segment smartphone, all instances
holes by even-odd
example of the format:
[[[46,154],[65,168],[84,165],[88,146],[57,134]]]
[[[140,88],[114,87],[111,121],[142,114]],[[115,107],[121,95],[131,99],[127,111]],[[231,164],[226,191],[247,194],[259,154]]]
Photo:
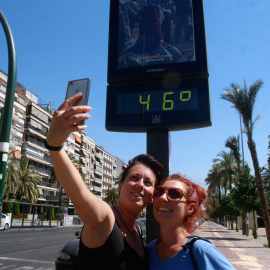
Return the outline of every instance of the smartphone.
[[[83,94],[83,96],[79,101],[74,104],[72,104],[72,106],[85,105],[87,105],[89,96],[91,79],[90,78],[86,78],[86,79],[73,80],[68,82],[66,94],[65,100],[71,97],[76,94],[81,93]]]
[[[87,105],[89,96],[91,79],[89,78],[84,78],[86,79],[82,79],[69,81],[68,82],[65,100],[71,97],[76,94],[81,93],[83,94],[82,98],[78,101],[71,105],[71,107],[74,106]],[[84,120],[82,123],[78,123],[81,125],[85,124],[84,123]]]

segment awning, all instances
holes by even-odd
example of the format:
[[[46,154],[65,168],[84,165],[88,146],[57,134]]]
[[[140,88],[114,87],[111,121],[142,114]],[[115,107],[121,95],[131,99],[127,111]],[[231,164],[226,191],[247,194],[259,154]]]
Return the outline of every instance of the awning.
[[[75,135],[75,141],[81,144],[82,140],[81,139],[78,135]]]

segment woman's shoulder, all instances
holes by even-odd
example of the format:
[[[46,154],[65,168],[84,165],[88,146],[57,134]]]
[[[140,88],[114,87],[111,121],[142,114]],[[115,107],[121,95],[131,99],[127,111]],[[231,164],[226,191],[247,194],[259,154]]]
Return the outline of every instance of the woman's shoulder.
[[[223,255],[224,256],[215,246],[216,245],[212,244],[209,240],[205,239],[197,239],[193,244],[193,250],[194,254],[199,253],[200,255],[204,255],[208,256],[210,253],[211,257],[214,253],[218,253]]]
[[[206,239],[197,239],[193,244],[193,252],[197,262],[201,267],[200,269],[235,269],[231,264],[229,261],[221,251],[213,244],[209,241]]]

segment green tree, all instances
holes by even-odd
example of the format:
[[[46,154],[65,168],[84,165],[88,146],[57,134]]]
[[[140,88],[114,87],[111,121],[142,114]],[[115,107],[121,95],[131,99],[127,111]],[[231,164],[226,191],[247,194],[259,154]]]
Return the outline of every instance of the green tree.
[[[237,165],[237,172],[240,173],[241,173],[241,157],[240,153],[239,138],[239,134],[238,137],[232,136],[227,139],[225,143],[225,147],[229,148],[230,149],[233,156]]]
[[[110,205],[115,205],[118,199],[119,195],[118,190],[115,188],[110,188],[105,191],[105,196],[104,201]]]
[[[218,163],[219,165],[220,172],[223,174],[223,177],[228,179],[229,181],[229,187],[231,190],[232,186],[232,177],[234,173],[235,175],[236,167],[235,160],[233,154],[230,152],[221,151],[218,155],[217,154],[218,158],[213,159],[214,163]]]
[[[16,196],[19,186],[20,188],[20,183],[19,174],[17,173],[16,166],[16,159],[13,157],[9,157],[9,161],[7,164],[6,174],[5,181],[4,195],[3,196],[4,200],[7,200]]]
[[[232,136],[227,139],[225,143],[225,147],[227,147],[231,150],[232,154],[233,155],[237,165],[237,169],[238,175],[240,175],[242,171],[241,163],[241,159],[239,141],[239,134],[238,137]],[[247,235],[246,224],[246,214],[244,210],[242,208],[242,214],[241,212],[242,218],[242,233],[243,235]]]
[[[239,175],[238,180],[236,187],[233,188],[231,192],[233,200],[235,204],[246,212],[249,212],[253,211],[254,224],[256,224],[255,221],[255,216],[254,211],[259,209],[260,208],[259,199],[258,195],[256,182],[254,176],[250,174],[250,169],[247,165],[244,172]]]
[[[264,184],[262,179],[255,142],[254,143],[253,137],[254,123],[260,118],[257,116],[254,121],[253,117],[254,107],[257,95],[263,84],[262,80],[256,80],[248,89],[245,82],[243,88],[234,83],[231,83],[231,89],[223,89],[226,91],[221,95],[221,99],[231,102],[242,117],[244,126],[244,131],[247,136],[247,143],[250,151],[254,169],[256,182],[259,195],[260,203],[264,221],[268,243],[268,247],[270,247],[270,220],[269,209],[264,188]]]
[[[235,204],[232,198],[232,194],[231,193],[227,195],[223,195],[221,199],[221,204],[220,202],[219,210],[222,214],[227,216],[231,221],[231,229],[233,229],[233,220],[234,220],[239,216],[241,212],[240,213],[240,208]]]
[[[38,185],[43,183],[43,181],[40,175],[36,174],[33,170],[31,165],[30,164],[30,160],[24,157],[21,158],[12,160],[11,162],[13,162],[12,167],[14,168],[14,172],[13,173],[18,175],[19,180],[16,193],[16,198],[20,201],[23,197],[29,202],[33,203],[37,202],[39,195]]]
[[[47,207],[47,211],[46,216],[47,216],[47,220],[54,220],[55,219],[54,208],[55,207]]]
[[[211,169],[208,173],[207,177],[205,180],[205,182],[208,186],[208,190],[210,194],[215,193],[218,188],[218,204],[220,203],[222,188],[222,186],[226,190],[226,181],[224,181],[223,172],[220,167],[219,164],[213,164],[212,168]],[[227,192],[225,190],[225,193]]]
[[[13,214],[15,217],[19,215],[20,213],[20,206],[19,204],[15,204],[13,200],[11,203],[6,203],[4,204],[3,213],[13,213]],[[10,199],[9,201],[11,201]]]

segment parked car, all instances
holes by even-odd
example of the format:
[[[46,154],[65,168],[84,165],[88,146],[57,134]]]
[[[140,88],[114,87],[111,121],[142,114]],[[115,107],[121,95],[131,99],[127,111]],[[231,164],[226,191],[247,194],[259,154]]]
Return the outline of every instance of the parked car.
[[[146,226],[146,218],[140,218],[135,221],[140,221],[144,223]]]
[[[79,247],[80,236],[80,232],[79,231],[74,234],[78,237],[75,239],[67,243],[61,250],[58,254],[57,258],[55,262],[55,269],[58,270],[69,270],[73,269],[76,261],[77,252]],[[142,236],[144,244],[146,244],[146,225],[141,221],[137,219],[136,221],[137,223],[140,227],[142,231]]]
[[[10,228],[11,224],[11,220],[10,216],[5,214],[1,214],[1,223],[0,230],[6,230]]]

